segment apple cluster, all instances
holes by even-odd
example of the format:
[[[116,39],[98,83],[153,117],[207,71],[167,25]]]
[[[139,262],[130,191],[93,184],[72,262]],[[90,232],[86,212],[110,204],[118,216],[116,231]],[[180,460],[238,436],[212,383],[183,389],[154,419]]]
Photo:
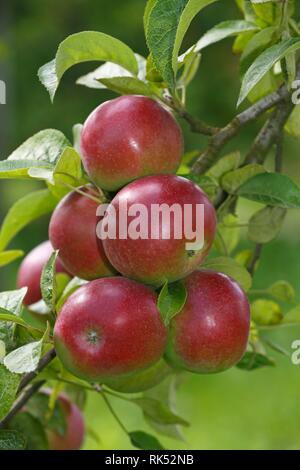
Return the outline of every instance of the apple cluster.
[[[202,189],[191,181],[176,175],[183,152],[183,137],[180,127],[170,112],[154,100],[139,96],[124,96],[100,105],[86,120],[81,135],[81,156],[90,184],[70,193],[61,200],[51,218],[49,229],[49,241],[36,248],[25,258],[19,272],[18,285],[29,287],[26,302],[29,306],[41,298],[39,283],[42,269],[53,249],[60,251],[56,269],[88,281],[68,298],[59,312],[54,329],[55,348],[58,356],[68,371],[87,381],[104,383],[121,391],[135,392],[153,386],[167,375],[171,368],[199,373],[214,373],[223,371],[235,365],[242,357],[247,347],[250,318],[247,297],[239,285],[224,274],[201,269],[201,264],[210,251],[215,237],[217,219],[214,207]],[[147,207],[155,204],[204,205],[204,243],[200,249],[186,250],[186,238],[126,239],[119,238],[101,240],[96,236],[98,200],[104,195],[108,195],[110,203],[117,211],[120,201],[126,200],[129,208],[134,204],[142,204]],[[157,306],[157,289],[167,282],[172,283],[180,280],[184,284],[188,299],[181,310],[166,327]],[[160,234],[164,231],[164,221],[160,220]]]

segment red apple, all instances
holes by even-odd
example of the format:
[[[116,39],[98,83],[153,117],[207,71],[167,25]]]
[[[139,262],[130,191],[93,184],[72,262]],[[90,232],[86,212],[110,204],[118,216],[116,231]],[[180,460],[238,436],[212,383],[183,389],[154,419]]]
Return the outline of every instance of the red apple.
[[[84,166],[92,181],[101,188],[110,191],[115,191],[132,181],[145,175],[164,173],[176,173],[183,151],[183,139],[180,127],[170,113],[155,101],[147,97],[139,96],[123,96],[102,104],[91,113],[84,125],[81,136],[81,148]]]
[[[99,194],[97,190],[90,185],[79,189],[87,195],[85,196],[75,191],[67,195],[59,204],[54,211],[50,222],[49,231],[49,237],[54,248],[59,251],[59,256],[65,267],[72,275],[87,280],[91,280],[102,277],[110,276],[114,274],[114,270],[110,265],[105,255],[101,241],[97,238],[96,229],[98,218],[96,214],[99,203],[95,200],[90,198],[99,198]]]
[[[224,274],[206,271],[196,271],[184,281],[188,294],[187,301],[182,311],[172,320],[166,357],[172,365],[198,373],[214,373],[223,371],[235,365],[242,357],[246,350],[249,335],[250,321],[250,310],[247,298],[240,286],[233,280]]]
[[[114,209],[117,215],[116,220],[116,237],[109,235],[105,240],[102,234],[104,250],[111,264],[124,276],[149,284],[157,286],[161,285],[166,281],[175,281],[184,277],[194,271],[204,259],[208,253],[214,240],[216,227],[216,218],[215,209],[203,191],[194,183],[184,178],[173,175],[158,175],[145,177],[130,184],[119,192],[113,200],[103,220],[103,229],[109,226],[111,218],[111,209]],[[132,222],[137,218],[129,214],[129,210],[135,208],[137,204],[143,205],[146,210],[147,218],[141,224],[141,230],[145,229],[145,221],[147,226],[146,233],[136,240],[129,233],[126,239],[119,235],[125,224],[125,232],[129,232]],[[200,236],[200,230],[196,230],[196,214],[203,224],[204,240],[203,246],[194,244],[190,245],[193,240],[189,240],[184,231],[184,214],[186,210],[185,205],[189,205],[191,209],[190,226]],[[164,205],[167,209],[176,204],[182,215],[182,223],[173,217],[160,217],[156,223],[151,218],[155,205]],[[119,224],[119,215],[127,204],[127,221]],[[158,235],[156,240],[152,235],[152,228],[157,229]],[[182,229],[182,236],[177,237],[175,232],[178,228]],[[201,213],[198,205],[204,206],[204,218]],[[169,239],[168,238],[168,230],[170,226]]]
[[[73,403],[70,400],[65,394],[60,394],[58,400],[62,410],[66,423],[66,432],[63,436],[57,433],[49,430],[47,431],[49,446],[49,450],[80,450],[84,440],[85,434],[85,428],[84,419],[82,414],[79,408]]]
[[[167,336],[167,332],[160,317],[156,304],[157,299],[155,293],[149,288],[127,279],[119,277],[96,280],[85,285],[72,294],[63,306],[57,319],[54,330],[55,347],[59,358],[67,369],[75,375],[91,382],[103,381],[108,378],[114,378],[147,368],[159,360],[164,352]]]
[[[36,303],[42,298],[40,284],[42,271],[54,250],[50,241],[45,241],[33,249],[24,259],[18,271],[17,288],[28,287],[28,291],[24,300],[24,305],[30,305]],[[56,272],[61,273],[68,273],[58,257],[56,264]]]

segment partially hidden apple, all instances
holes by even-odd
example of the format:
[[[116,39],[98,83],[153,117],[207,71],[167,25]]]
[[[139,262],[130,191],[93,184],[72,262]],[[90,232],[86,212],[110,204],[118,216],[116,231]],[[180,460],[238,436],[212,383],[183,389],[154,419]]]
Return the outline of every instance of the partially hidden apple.
[[[80,188],[80,193],[75,191],[71,192],[62,199],[54,211],[49,226],[49,238],[54,248],[59,251],[59,255],[62,262],[66,269],[74,276],[87,280],[91,280],[103,277],[112,276],[115,272],[108,261],[103,249],[102,242],[98,238],[96,234],[96,227],[99,220],[97,216],[97,209],[100,203],[96,202],[99,195],[98,190],[91,185]]]
[[[54,250],[50,241],[45,241],[29,252],[22,262],[18,272],[17,283],[17,288],[27,287],[28,290],[24,300],[24,305],[30,305],[39,301],[42,297],[40,285],[41,277],[43,269]],[[58,257],[56,264],[56,273],[64,273],[69,274]]]

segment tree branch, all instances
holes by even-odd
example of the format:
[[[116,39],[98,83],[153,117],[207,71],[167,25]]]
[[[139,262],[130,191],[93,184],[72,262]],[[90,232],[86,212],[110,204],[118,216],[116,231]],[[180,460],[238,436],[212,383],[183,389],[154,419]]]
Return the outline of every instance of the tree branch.
[[[27,389],[14,404],[12,408],[5,418],[0,422],[0,429],[5,429],[8,425],[9,423],[24,406],[29,400],[42,386],[45,382],[46,381],[39,381]]]
[[[253,257],[248,267],[248,271],[252,277],[255,271],[256,265],[260,258],[262,253],[263,245],[259,244],[257,244],[255,250]]]
[[[218,160],[219,154],[223,147],[240,132],[243,127],[249,123],[253,122],[267,111],[276,106],[278,106],[281,110],[280,114],[276,118],[278,125],[277,130],[280,126],[282,128],[284,124],[280,125],[283,121],[285,123],[294,106],[291,99],[291,94],[286,85],[282,85],[277,91],[263,98],[253,105],[239,114],[227,125],[212,136],[209,142],[208,147],[195,163],[192,169],[193,174],[203,174]],[[300,66],[297,74],[300,79]]]
[[[283,101],[284,102],[279,103],[277,108],[263,127],[256,138],[250,150],[247,155],[245,160],[245,164],[253,163],[257,163],[261,164],[264,162],[265,158],[272,146],[278,139],[281,134],[285,124],[292,112],[295,106],[292,101],[290,96]]]
[[[25,375],[21,381],[18,391],[19,394],[31,381],[35,379],[38,374],[47,367],[52,360],[56,357],[56,353],[54,348],[50,350],[41,358],[41,359],[35,371],[29,373]]]
[[[29,400],[41,387],[45,382],[44,380],[35,383],[29,387],[23,392],[24,389],[29,385],[31,381],[35,379],[38,374],[47,367],[47,365],[56,357],[56,353],[54,348],[45,354],[39,362],[38,366],[36,370],[25,375],[21,381],[17,393],[21,395],[17,399],[14,404],[10,411],[7,415],[0,423],[0,429],[4,429],[8,424],[13,417],[20,411]]]

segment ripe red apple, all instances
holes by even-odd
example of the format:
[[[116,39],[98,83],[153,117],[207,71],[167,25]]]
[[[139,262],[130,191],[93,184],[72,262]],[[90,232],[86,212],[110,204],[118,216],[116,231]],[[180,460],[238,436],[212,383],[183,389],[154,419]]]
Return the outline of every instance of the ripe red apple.
[[[85,169],[94,183],[104,190],[115,191],[132,181],[145,175],[164,173],[176,173],[183,151],[183,139],[180,127],[170,113],[155,101],[147,97],[139,96],[123,96],[102,104],[91,113],[84,125],[81,136],[81,150]]]
[[[24,305],[30,305],[36,303],[42,298],[40,284],[42,271],[54,250],[50,241],[45,241],[36,247],[26,256],[22,262],[18,272],[17,283],[17,288],[28,287],[28,291],[24,300]],[[56,272],[61,273],[68,273],[58,257],[56,264]]]
[[[156,305],[156,295],[151,289],[135,282],[121,277],[99,279],[85,285],[72,294],[63,306],[56,322],[54,330],[55,347],[59,358],[67,369],[75,375],[91,382],[95,382],[124,375],[147,368],[159,360],[164,352],[167,337],[167,333]]]
[[[99,198],[99,194],[97,190],[90,185],[79,189],[87,195],[85,196],[75,191],[67,195],[58,205],[53,213],[50,223],[49,230],[49,237],[54,248],[59,251],[59,256],[65,267],[71,274],[86,280],[91,280],[102,277],[110,276],[114,274],[114,270],[110,265],[105,255],[101,241],[97,238],[96,229],[98,218],[96,214],[99,203],[95,200],[88,197]]]
[[[242,357],[246,350],[248,340],[250,324],[250,310],[247,298],[240,286],[233,280],[224,274],[206,271],[196,271],[184,280],[188,295],[187,301],[183,309],[171,322],[169,339],[166,357],[173,366],[186,369],[192,372],[203,373],[214,373],[223,371],[235,365]]]
[[[103,229],[109,226],[111,217],[110,212],[113,207],[117,215],[116,220],[116,237],[110,236],[103,240],[104,250],[111,264],[121,273],[125,276],[145,283],[157,286],[161,285],[167,280],[172,282],[184,277],[194,271],[204,259],[208,253],[214,240],[216,227],[216,214],[213,206],[203,191],[194,183],[184,178],[173,175],[147,176],[130,184],[121,190],[113,200],[103,220]],[[199,217],[199,222],[203,221],[203,217],[197,204],[204,207],[204,244],[198,246],[188,247],[192,240],[188,239],[184,231],[184,221],[185,205],[189,205],[191,209],[190,226],[200,236],[200,230],[196,230],[196,213]],[[137,217],[129,215],[129,210],[135,208],[137,203],[146,209],[146,219],[139,225],[142,232],[145,228],[145,221],[147,226],[146,234],[142,234],[140,238],[134,239],[130,236],[122,238],[120,234],[120,226],[126,225],[125,232],[129,232],[132,223]],[[176,206],[182,214],[182,222],[176,222],[175,217],[160,217],[156,223],[150,218],[155,205],[164,205],[167,209]],[[127,222],[119,224],[119,215],[127,204]],[[151,232],[154,227],[158,233],[157,240],[153,237]],[[175,233],[178,228],[182,229],[182,236],[178,238]],[[168,227],[170,227],[170,236],[168,240]]]
[[[150,367],[142,371],[136,372],[127,376],[119,377],[107,380],[105,380],[105,385],[112,389],[121,393],[139,393],[150,389],[156,386],[160,383],[170,375],[172,371],[171,367],[162,359],[161,359]]]
[[[85,428],[84,419],[82,414],[79,408],[73,403],[70,400],[65,394],[60,394],[58,399],[66,422],[66,431],[64,435],[61,435],[51,430],[47,431],[49,446],[49,450],[79,450],[83,443],[85,435]]]

